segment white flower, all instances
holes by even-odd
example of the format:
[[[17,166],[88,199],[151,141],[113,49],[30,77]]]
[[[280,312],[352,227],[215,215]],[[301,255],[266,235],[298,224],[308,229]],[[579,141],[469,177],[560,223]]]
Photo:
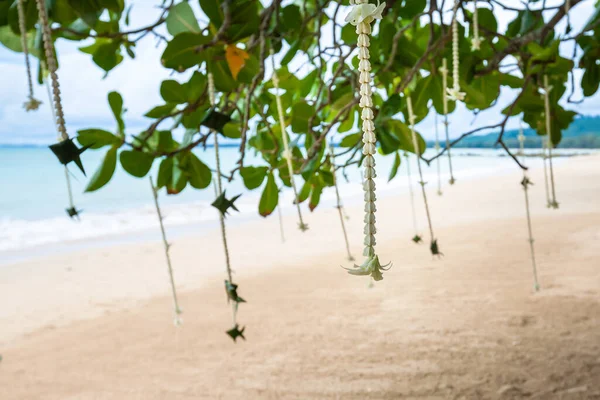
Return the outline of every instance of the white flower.
[[[455,88],[448,88],[447,91],[447,98],[452,101],[463,101],[465,98],[466,93],[464,92],[460,92],[459,89]]]
[[[382,13],[385,8],[386,4],[385,2],[375,6],[374,4],[358,4],[354,5],[350,13],[346,16],[345,21],[346,22],[356,26],[363,22],[367,23],[371,23],[376,19],[382,19]]]
[[[481,50],[480,49],[481,44],[482,40],[481,39],[477,37],[478,38],[472,38],[471,41],[471,51]]]

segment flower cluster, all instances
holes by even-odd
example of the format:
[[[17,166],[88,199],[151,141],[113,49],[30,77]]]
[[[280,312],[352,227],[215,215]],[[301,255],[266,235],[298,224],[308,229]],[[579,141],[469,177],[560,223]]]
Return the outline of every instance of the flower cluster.
[[[364,171],[363,185],[365,206],[364,248],[363,255],[367,258],[361,266],[355,265],[353,269],[347,269],[351,275],[369,275],[376,281],[383,279],[382,272],[388,269],[390,264],[382,266],[374,250],[376,229],[375,224],[376,201],[375,188],[375,161],[373,156],[376,152],[376,142],[373,107],[371,82],[371,69],[369,49],[370,42],[369,37],[371,33],[371,23],[376,19],[381,19],[386,3],[376,5],[368,4],[367,0],[355,0],[350,3],[355,5],[346,18],[346,22],[356,26],[358,37],[359,78],[360,88],[360,101],[363,136],[362,138],[364,159],[363,163]]]
[[[448,99],[454,101],[463,101],[465,97],[465,93],[460,91],[459,72],[459,66],[460,62],[459,57],[459,48],[458,25],[457,16],[459,1],[457,0],[455,3],[452,24],[452,34],[453,46],[452,50],[453,58],[453,87],[447,89]]]

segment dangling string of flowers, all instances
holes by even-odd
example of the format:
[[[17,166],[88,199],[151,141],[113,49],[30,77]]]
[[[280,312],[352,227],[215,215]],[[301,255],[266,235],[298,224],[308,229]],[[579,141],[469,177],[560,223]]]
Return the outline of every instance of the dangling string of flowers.
[[[460,63],[459,56],[459,48],[458,23],[457,19],[458,7],[460,3],[460,0],[456,0],[453,11],[452,28],[452,42],[453,46],[452,50],[453,60],[453,87],[446,90],[449,100],[454,101],[463,101],[465,97],[465,93],[460,91],[459,72],[459,67]]]
[[[28,85],[28,101],[24,103],[23,107],[28,111],[37,110],[42,102],[34,98],[34,93],[32,77],[30,64],[28,44],[28,40],[25,17],[24,6],[24,0],[18,0],[17,4],[19,28],[22,48],[24,55],[26,70]]]
[[[551,125],[551,120],[550,101],[549,96],[551,91],[553,87],[549,85],[547,75],[544,75],[544,92],[545,112],[546,134],[547,137],[546,140],[548,155],[548,160],[550,176],[551,199],[549,203],[550,207],[555,209],[559,208],[559,204],[556,199],[554,176],[553,170],[552,157],[552,150],[554,146],[552,138]]]
[[[440,150],[441,149],[439,141],[438,124],[438,118],[437,113],[434,114],[435,136],[435,150],[438,154]],[[441,179],[440,162],[439,158],[436,159],[437,173],[437,193],[440,197],[443,194],[441,188]]]
[[[50,76],[53,94],[54,106],[56,117],[56,123],[60,134],[59,141],[68,140],[69,138],[66,129],[62,105],[60,89],[57,72],[57,63],[55,58],[51,33],[49,22],[44,0],[36,0],[42,32],[42,35],[47,66]]]
[[[480,50],[481,43],[481,39],[479,34],[478,13],[477,0],[474,0],[473,3],[474,3],[473,24],[473,37],[471,41],[471,50],[473,51]]]
[[[232,311],[233,327],[226,332],[235,342],[239,336],[245,340],[244,333],[245,327],[240,327],[237,321],[237,313],[239,304],[246,301],[237,295],[237,291],[238,285],[233,283],[232,274],[225,221],[224,211],[220,210],[219,217],[221,234],[225,257],[227,277],[225,281],[225,287],[228,299],[232,304]],[[214,139],[214,146],[216,166],[216,190],[218,195],[217,199],[224,196],[222,185],[222,181],[219,149],[218,134],[216,131],[211,129]],[[216,104],[214,81],[213,75],[209,71],[208,76],[208,91],[210,104],[214,108]],[[231,205],[234,203],[231,200]]]
[[[540,287],[538,281],[534,242],[530,212],[529,197],[528,190],[530,185],[534,184],[528,179],[527,171],[523,168],[523,178],[521,182],[524,192],[528,230],[530,248],[530,252],[532,264],[533,277],[534,283],[534,290],[539,291]],[[520,140],[520,153],[523,157],[524,153],[524,140]]]
[[[410,165],[410,157],[408,153],[405,153],[406,162],[407,170],[407,177],[411,206],[413,227],[414,231],[414,235],[412,241],[418,244],[422,242],[422,238],[419,233],[417,220],[416,215],[416,210],[415,206],[414,193],[412,183],[412,179]]]
[[[168,269],[169,274],[174,306],[174,323],[177,327],[183,323],[181,317],[182,311],[179,306],[174,278],[173,270],[170,255],[170,250],[171,244],[167,241],[166,233],[163,222],[163,218],[158,199],[158,191],[153,182],[151,175],[149,178],[156,211],[160,226],[161,232]]]
[[[444,119],[445,135],[446,145],[446,149],[448,156],[450,178],[449,182],[452,186],[456,181],[453,174],[453,170],[451,153],[451,149],[449,137],[449,119],[448,115],[449,113],[448,100],[448,96],[445,95],[448,89],[448,74],[447,61],[445,57],[442,61],[442,66],[440,69],[442,76],[442,90]]]
[[[282,138],[284,146],[284,157],[286,160],[290,181],[294,195],[294,203],[296,204],[299,221],[298,225],[300,230],[304,231],[308,230],[308,225],[303,221],[297,188],[294,179],[294,172],[292,162],[292,152],[289,146],[284,115],[283,108],[279,91],[279,79],[275,67],[274,52],[271,47],[270,51],[273,70],[272,81],[276,92],[275,96],[281,131]]]
[[[283,220],[282,216],[281,207],[277,207],[278,212],[278,216],[280,231],[280,235],[282,243],[285,243],[285,239],[283,225]]]
[[[335,156],[333,146],[329,145],[329,149],[331,165],[331,169],[333,180],[336,196],[336,207],[338,210],[342,230],[345,242],[347,253],[347,257],[350,262],[355,260],[351,253],[350,247],[345,226],[343,211],[343,207],[339,191],[336,173],[335,162]]]
[[[350,4],[354,6],[346,18],[346,22],[356,26],[359,65],[360,103],[363,135],[362,140],[364,144],[363,149],[364,160],[363,158],[364,176],[363,185],[365,205],[364,249],[363,255],[367,258],[361,266],[355,264],[353,268],[347,269],[350,274],[355,275],[371,276],[376,282],[383,279],[382,271],[389,270],[391,263],[382,266],[375,252],[376,239],[375,216],[376,208],[375,183],[374,179],[376,176],[374,155],[376,151],[376,145],[375,126],[373,121],[374,115],[372,109],[373,105],[370,73],[371,69],[369,49],[370,42],[369,37],[371,33],[371,23],[377,19],[382,19],[382,12],[385,7],[385,2],[377,6],[368,3],[368,0],[350,0]]]
[[[416,118],[413,112],[412,101],[410,95],[406,95],[406,100],[407,99],[408,115],[414,151],[417,159],[417,163],[420,180],[419,184],[421,185],[422,192],[430,234],[430,248],[432,255],[436,255],[441,256],[442,254],[439,250],[438,244],[434,234],[430,213],[425,187],[426,183],[424,180],[420,161],[421,153],[414,126]]]
[[[518,139],[520,147],[519,153],[518,155],[523,157],[524,155],[524,147],[525,137],[523,133],[523,129],[522,122],[520,122],[519,126],[519,130]]]

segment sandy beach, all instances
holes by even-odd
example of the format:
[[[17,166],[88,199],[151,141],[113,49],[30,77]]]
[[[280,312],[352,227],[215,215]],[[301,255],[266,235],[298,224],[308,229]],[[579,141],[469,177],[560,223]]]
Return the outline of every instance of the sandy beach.
[[[246,340],[235,343],[224,333],[232,323],[223,288],[225,273],[220,237],[216,231],[175,239],[172,253],[184,324],[174,327],[168,279],[162,246],[156,241],[76,251],[0,266],[0,398],[4,400],[145,399],[509,399],[513,398],[600,399],[600,155],[568,158],[556,164],[558,210],[546,209],[542,169],[532,171],[531,205],[541,291],[534,293],[520,169],[497,176],[458,182],[437,197],[433,181],[428,186],[434,226],[444,258],[432,259],[427,244],[413,245],[409,196],[382,197],[378,204],[378,252],[382,262],[393,261],[393,268],[371,289],[367,278],[347,275],[339,266],[348,266],[336,208],[320,208],[305,217],[311,229],[305,234],[296,229],[295,215],[284,216],[287,241],[281,244],[277,216],[232,227],[229,232],[232,261],[240,295],[249,302],[240,306],[239,322],[246,327]],[[347,226],[354,255],[361,261],[362,206],[349,206]],[[427,240],[426,219],[417,195],[421,232]]]

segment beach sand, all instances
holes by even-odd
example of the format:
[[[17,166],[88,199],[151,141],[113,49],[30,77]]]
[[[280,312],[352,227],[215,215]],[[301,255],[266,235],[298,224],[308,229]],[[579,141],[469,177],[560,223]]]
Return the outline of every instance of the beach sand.
[[[435,195],[435,181],[428,185],[434,226],[444,258],[432,259],[427,244],[415,245],[410,240],[413,234],[408,195],[382,198],[378,205],[378,252],[382,262],[393,261],[393,268],[371,289],[367,278],[348,275],[339,265],[348,266],[336,209],[319,209],[305,216],[311,229],[305,233],[298,232],[294,215],[284,216],[287,241],[281,245],[276,214],[267,219],[231,227],[228,233],[238,293],[249,302],[240,306],[239,322],[246,327],[246,341],[234,342],[223,332],[231,327],[231,310],[226,301],[222,282],[225,277],[222,247],[218,233],[178,238],[171,249],[185,324],[175,328],[163,250],[159,242],[137,243],[54,255],[0,267],[0,396],[1,400],[142,399],[460,399],[529,398],[600,399],[600,156],[581,156],[556,163],[558,210],[546,209],[542,169],[532,171],[531,205],[541,290],[534,293],[520,170],[498,176],[461,181],[444,188],[444,196]],[[349,207],[347,224],[353,251],[362,262],[362,206]],[[416,197],[422,234],[429,242],[419,192]]]

